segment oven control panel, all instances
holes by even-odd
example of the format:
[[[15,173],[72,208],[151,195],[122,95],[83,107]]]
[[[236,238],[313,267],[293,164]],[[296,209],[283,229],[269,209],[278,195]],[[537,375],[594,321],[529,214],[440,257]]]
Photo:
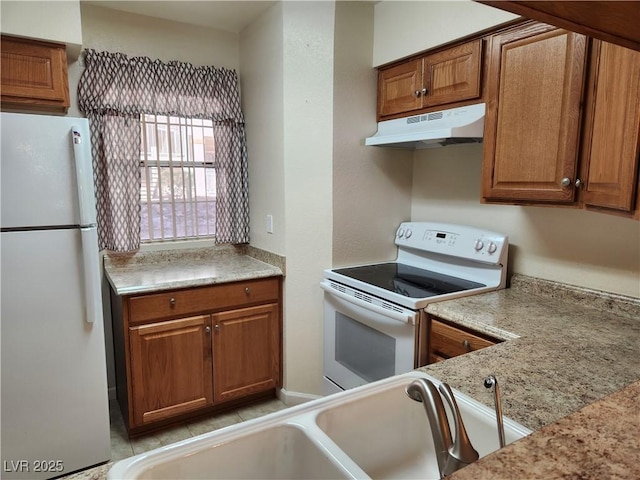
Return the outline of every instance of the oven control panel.
[[[426,222],[403,222],[396,231],[395,243],[400,247],[406,247],[423,251],[443,254],[490,263],[501,263],[503,255],[506,256],[508,247],[508,237],[499,233],[462,225]]]

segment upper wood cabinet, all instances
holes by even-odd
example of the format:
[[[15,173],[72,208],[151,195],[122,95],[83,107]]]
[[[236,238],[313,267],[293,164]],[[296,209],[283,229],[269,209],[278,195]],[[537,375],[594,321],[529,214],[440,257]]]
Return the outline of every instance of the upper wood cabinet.
[[[481,94],[482,40],[479,39],[439,51],[379,69],[378,84],[378,120],[414,113],[434,107],[479,98]]]
[[[583,91],[587,40],[584,36],[543,24],[531,23],[490,37],[486,98],[487,108],[485,123],[482,192],[484,200],[495,200],[565,203],[574,201],[575,191],[564,184],[575,178],[579,150],[580,108]]]
[[[581,159],[582,166],[579,177],[576,181],[579,187],[581,201],[586,207],[603,208],[621,212],[631,212],[637,208],[639,158],[640,154],[640,52],[601,41],[594,41],[592,52],[585,109],[582,152]]]
[[[1,64],[1,101],[3,107],[65,111],[70,106],[67,70],[67,60],[65,46],[61,45],[11,37],[2,36],[0,52]]]
[[[511,203],[569,205],[640,218],[639,179],[640,135],[640,52],[542,24],[530,23],[524,26],[489,37],[488,70],[486,92],[487,114],[485,124],[482,194],[485,201]]]
[[[532,19],[563,28],[592,37],[636,50],[640,49],[640,1],[545,1],[475,0],[482,3]]]

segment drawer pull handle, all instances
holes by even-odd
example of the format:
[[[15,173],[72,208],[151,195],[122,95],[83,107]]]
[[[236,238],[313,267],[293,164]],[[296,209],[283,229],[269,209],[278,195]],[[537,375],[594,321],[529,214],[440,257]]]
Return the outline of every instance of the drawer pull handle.
[[[173,298],[170,298],[169,302],[171,306],[175,306],[176,302],[175,298],[171,297]]]
[[[465,349],[470,350],[471,344],[470,346],[470,342],[467,340],[463,340],[462,343],[462,345]]]
[[[248,295],[250,294],[250,288],[248,287],[247,286],[244,290],[245,294]]]

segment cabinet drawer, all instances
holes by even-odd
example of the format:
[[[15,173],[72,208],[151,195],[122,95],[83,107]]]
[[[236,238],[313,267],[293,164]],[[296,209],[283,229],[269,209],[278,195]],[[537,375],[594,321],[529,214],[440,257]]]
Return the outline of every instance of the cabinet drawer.
[[[497,340],[493,341],[473,334],[463,330],[453,327],[432,318],[431,323],[431,336],[430,338],[432,355],[448,358],[453,357],[494,345],[500,342]]]
[[[250,305],[267,301],[279,299],[279,278],[263,279],[246,281],[180,290],[176,290],[153,294],[132,297],[128,299],[129,313],[129,324],[136,324],[161,319],[215,311],[231,307]]]

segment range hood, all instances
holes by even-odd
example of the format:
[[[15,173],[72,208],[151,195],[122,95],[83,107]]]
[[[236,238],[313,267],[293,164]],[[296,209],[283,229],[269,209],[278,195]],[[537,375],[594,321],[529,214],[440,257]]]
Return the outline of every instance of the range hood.
[[[484,126],[485,103],[473,105],[378,122],[378,132],[365,140],[365,145],[395,148],[416,149],[430,148],[456,144],[482,142]]]

